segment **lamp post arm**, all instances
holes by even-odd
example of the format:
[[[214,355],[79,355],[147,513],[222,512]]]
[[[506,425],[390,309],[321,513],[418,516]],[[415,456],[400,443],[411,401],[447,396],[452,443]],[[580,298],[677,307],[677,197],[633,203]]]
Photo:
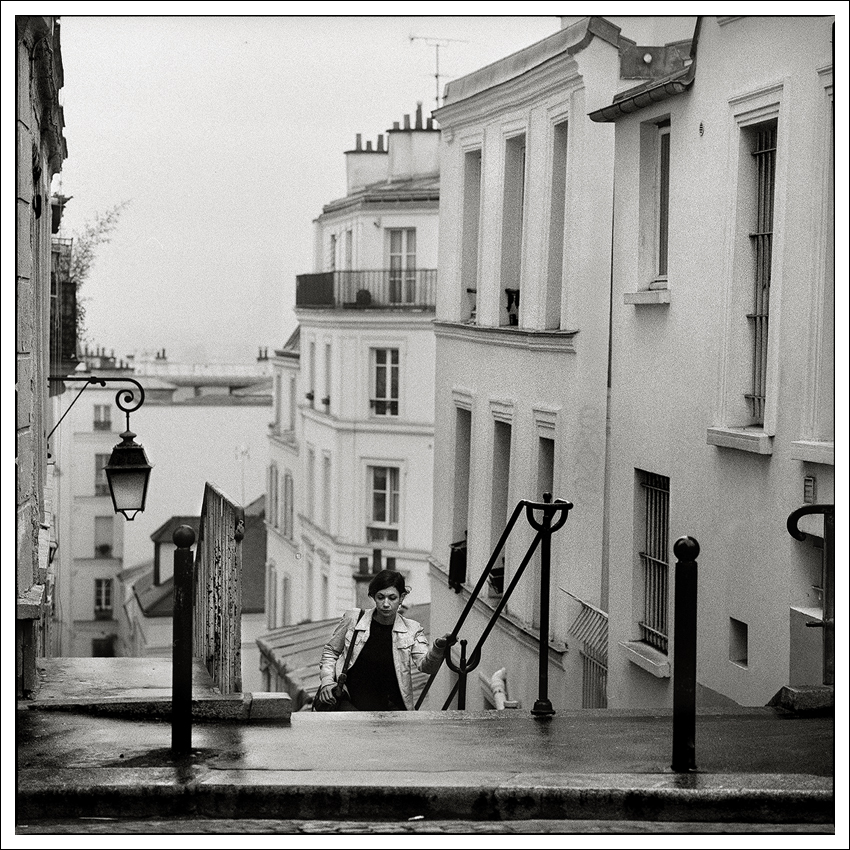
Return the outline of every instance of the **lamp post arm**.
[[[84,385],[53,428],[47,436],[48,441],[70,410],[82,394],[90,385],[97,384],[104,387],[109,383],[131,383],[138,391],[138,400],[134,389],[125,387],[116,391],[115,402],[118,407],[126,416],[126,430],[130,430],[129,421],[129,414],[137,410],[143,405],[145,398],[144,388],[137,380],[127,377],[101,377],[92,375],[88,377],[49,376],[47,381],[60,382],[84,382]]]

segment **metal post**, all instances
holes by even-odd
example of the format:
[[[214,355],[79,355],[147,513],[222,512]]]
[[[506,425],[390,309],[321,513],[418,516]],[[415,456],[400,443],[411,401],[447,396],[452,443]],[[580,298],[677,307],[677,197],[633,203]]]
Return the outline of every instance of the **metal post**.
[[[466,706],[467,663],[466,651],[467,645],[467,640],[462,639],[459,641],[460,645],[459,682],[458,699],[457,710],[465,710]]]
[[[701,548],[693,537],[682,537],[677,540],[673,548],[677,560],[675,571],[673,690],[673,742],[672,769],[677,772],[685,772],[696,769],[695,759],[697,604],[697,557]]]
[[[193,620],[193,554],[190,547],[195,543],[195,532],[190,526],[182,525],[174,531],[172,539],[176,547],[174,555],[173,639],[172,688],[172,755],[185,755],[191,751],[192,710],[192,648]]]
[[[538,697],[531,712],[534,716],[552,716],[555,712],[548,697],[548,654],[550,590],[551,554],[551,529],[552,511],[544,509],[541,530],[540,615],[538,690]],[[543,493],[543,500],[547,503],[551,502],[552,493]]]
[[[835,534],[834,505],[832,510],[824,510],[824,517],[823,584],[824,589],[823,598],[823,625],[824,633],[823,656],[823,684],[831,686],[835,684]]]

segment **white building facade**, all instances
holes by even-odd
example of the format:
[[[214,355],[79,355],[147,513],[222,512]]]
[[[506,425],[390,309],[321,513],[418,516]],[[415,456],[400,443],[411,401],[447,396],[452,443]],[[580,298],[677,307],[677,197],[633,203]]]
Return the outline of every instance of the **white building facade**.
[[[413,121],[408,116],[383,137],[347,152],[347,195],[327,205],[315,223],[315,273],[298,277],[295,313],[300,326],[286,345],[272,357],[275,413],[270,435],[267,497],[269,628],[332,617],[357,604],[366,605],[365,589],[380,551],[380,566],[397,569],[407,578],[411,605],[429,601],[427,562],[432,530],[434,316],[439,204],[438,130],[422,119],[420,106]]]
[[[674,541],[689,534],[700,542],[698,601],[698,680],[701,686],[743,705],[764,705],[785,685],[820,685],[823,681],[823,517],[806,516],[800,526],[809,536],[800,543],[785,530],[789,513],[809,502],[834,504],[834,232],[832,19],[827,17],[702,17],[696,32],[692,66],[652,90],[629,91],[591,117],[616,125],[609,476],[610,639],[609,706],[650,707],[672,705]]]

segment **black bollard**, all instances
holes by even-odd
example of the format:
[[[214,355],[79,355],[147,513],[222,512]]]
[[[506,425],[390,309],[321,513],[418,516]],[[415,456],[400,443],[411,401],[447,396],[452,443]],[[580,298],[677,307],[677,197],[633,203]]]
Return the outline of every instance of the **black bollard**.
[[[190,547],[195,543],[195,534],[191,526],[183,525],[175,530],[172,538],[176,548],[174,554],[173,637],[172,692],[172,755],[178,756],[190,753],[191,749],[192,714],[192,648],[193,623],[193,554]]]
[[[548,695],[548,655],[551,557],[552,511],[544,509],[541,525],[537,529],[541,530],[540,587],[540,625],[538,671],[538,698],[530,712],[536,717],[548,717],[555,713]],[[543,494],[543,501],[550,504],[552,497],[551,493],[547,492]]]
[[[673,743],[672,770],[678,772],[687,772],[696,769],[695,752],[697,607],[697,559],[700,549],[698,542],[693,537],[680,537],[672,547],[677,560],[675,571],[674,640],[673,675]]]

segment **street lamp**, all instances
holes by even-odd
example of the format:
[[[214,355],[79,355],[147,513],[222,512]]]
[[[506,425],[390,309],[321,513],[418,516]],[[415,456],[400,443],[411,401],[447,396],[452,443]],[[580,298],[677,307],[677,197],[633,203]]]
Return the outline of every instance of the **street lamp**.
[[[133,520],[137,512],[144,511],[148,483],[152,467],[147,460],[143,447],[134,441],[136,434],[128,430],[121,434],[122,442],[114,447],[109,462],[104,469],[116,513],[122,513],[127,520]]]
[[[84,381],[85,384],[48,435],[49,439],[88,385],[96,384],[105,387],[108,382],[132,383],[138,389],[139,395],[137,400],[133,389],[125,388],[117,390],[115,401],[118,408],[126,414],[126,430],[120,434],[122,441],[114,447],[108,463],[104,468],[115,512],[123,514],[127,520],[133,520],[137,513],[144,510],[148,484],[152,467],[148,461],[142,446],[134,441],[136,434],[130,430],[130,414],[142,406],[145,396],[144,389],[137,380],[126,377],[50,377],[49,381]]]

